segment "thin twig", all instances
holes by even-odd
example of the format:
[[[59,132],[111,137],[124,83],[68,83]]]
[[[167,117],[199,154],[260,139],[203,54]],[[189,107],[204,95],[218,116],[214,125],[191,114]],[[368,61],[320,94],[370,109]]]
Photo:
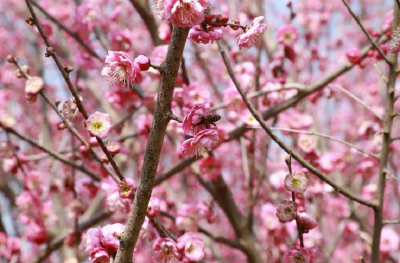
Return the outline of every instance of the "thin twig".
[[[397,54],[391,54],[391,58],[394,63],[389,64],[390,67],[388,75],[388,81],[386,89],[386,102],[385,117],[383,123],[383,127],[381,148],[379,164],[379,175],[377,189],[377,197],[378,203],[374,210],[374,222],[371,257],[371,262],[379,262],[381,254],[380,249],[381,238],[383,223],[383,216],[385,191],[387,176],[387,168],[389,161],[389,156],[391,151],[390,144],[392,142],[391,135],[393,122],[393,118],[395,99],[395,88],[397,75],[396,70],[398,59]],[[394,3],[394,12],[393,14],[394,18],[392,24],[392,28],[397,28],[399,21],[399,9],[396,3]]]
[[[72,83],[68,72],[64,68],[57,55],[46,34],[41,25],[33,8],[31,0],[25,0],[25,1],[32,16],[34,24],[35,24],[39,32],[47,47],[47,50],[52,50],[49,54],[53,59],[62,75],[71,93],[75,99],[77,105],[82,115],[83,115],[86,120],[89,116],[79,96]],[[107,149],[102,139],[96,137],[97,140],[101,148],[106,155],[108,160],[121,181],[125,179],[112,156]]]
[[[400,220],[383,220],[383,225],[396,224],[400,224]]]
[[[361,28],[364,33],[372,44],[377,50],[383,59],[390,65],[393,63],[386,57],[386,56],[379,46],[375,41],[367,30],[363,25],[359,17],[354,12],[351,8],[349,4],[346,0],[342,0],[342,1],[347,8],[350,13],[356,21],[357,23]]]
[[[247,97],[245,93],[237,79],[233,71],[232,67],[226,54],[224,49],[219,41],[217,41],[220,51],[222,57],[225,65],[227,69],[228,73],[236,87],[246,105],[254,117],[273,140],[284,150],[288,153],[291,153],[291,149],[278,138],[271,130],[263,119],[257,112]],[[324,174],[304,159],[299,155],[294,152],[292,154],[293,158],[297,160],[300,164],[306,168],[312,173],[313,173],[319,178],[331,186],[339,193],[351,199],[369,207],[376,207],[375,203],[364,199],[357,196],[350,191],[340,186],[331,180],[328,176]]]
[[[347,95],[367,109],[369,111],[380,120],[383,121],[383,118],[377,114],[374,110],[359,98],[357,97],[349,91],[338,85],[334,84],[331,84],[327,85],[333,88],[336,88],[340,90]]]
[[[295,133],[312,135],[321,137],[334,141],[341,143],[362,153],[372,157],[376,159],[379,159],[379,156],[375,154],[367,152],[364,150],[348,142],[331,136],[324,134],[316,132],[303,130],[289,129],[285,128],[271,127],[270,129],[272,130],[288,132]],[[262,129],[261,127],[257,127],[256,129]]]
[[[383,81],[387,84],[388,82],[387,78],[381,70],[377,64],[378,63],[373,63],[373,65],[379,75]]]
[[[56,159],[79,170],[85,173],[91,177],[93,179],[100,182],[100,178],[95,174],[89,170],[88,170],[83,166],[69,160],[58,153],[52,150],[47,148],[31,138],[27,136],[22,134],[11,128],[5,128],[1,126],[0,126],[8,132],[15,135],[21,139],[36,147],[41,150],[47,153]]]
[[[34,1],[31,1],[33,6],[34,6],[40,11],[50,20],[54,23],[61,29],[64,31],[73,38],[84,48],[94,57],[101,61],[102,61],[101,57],[87,44],[81,39],[79,35],[68,28],[56,18],[54,17],[50,14],[38,4]]]
[[[323,77],[312,84],[308,86],[303,86],[303,88],[299,90],[298,94],[290,98],[275,106],[268,109],[262,113],[262,116],[265,120],[276,116],[287,109],[292,107],[301,101],[308,96],[320,90],[338,77],[342,75],[350,70],[354,67],[354,64],[347,62],[341,65],[334,70],[327,74]],[[181,171],[202,157],[198,158],[186,158],[181,161],[159,175],[157,175],[154,184],[157,185],[168,179],[175,174]],[[232,130],[228,133],[229,137],[222,143],[227,143],[240,137],[249,130],[249,126],[243,125]],[[365,58],[368,52],[368,51],[372,49],[372,45],[370,44],[362,49],[362,57]],[[388,40],[385,38],[380,41],[384,42]],[[216,106],[211,109],[215,110]]]

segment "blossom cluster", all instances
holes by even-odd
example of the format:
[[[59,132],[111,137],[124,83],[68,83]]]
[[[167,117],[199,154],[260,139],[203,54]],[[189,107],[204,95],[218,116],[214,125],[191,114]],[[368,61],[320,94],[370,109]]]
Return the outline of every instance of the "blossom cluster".
[[[305,174],[302,172],[292,172],[294,173],[287,174],[284,181],[284,185],[287,191],[292,192],[292,200],[285,200],[280,203],[277,209],[276,215],[281,223],[287,223],[295,220],[297,225],[301,246],[295,245],[285,252],[283,259],[285,263],[320,263],[324,260],[322,254],[317,247],[308,248],[304,248],[302,237],[304,233],[308,233],[313,228],[317,227],[317,222],[306,213],[304,212],[300,212],[295,200],[296,194],[303,194],[307,188],[309,181]],[[291,165],[291,163],[287,165]]]
[[[183,142],[181,146],[182,151],[184,155],[191,157],[201,155],[207,152],[212,150],[217,144],[219,140],[218,129],[210,124],[202,120],[211,114],[209,108],[204,104],[195,104],[188,114],[184,117],[183,122],[183,129],[185,134],[193,137]]]

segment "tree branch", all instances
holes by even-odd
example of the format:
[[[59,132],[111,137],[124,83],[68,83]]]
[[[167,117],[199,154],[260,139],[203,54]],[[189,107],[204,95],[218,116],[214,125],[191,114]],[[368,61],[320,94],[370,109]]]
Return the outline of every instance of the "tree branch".
[[[158,26],[150,7],[147,0],[129,0],[142,18],[145,24],[149,31],[153,42],[155,46],[157,46],[163,44],[163,41],[159,38],[158,31]]]
[[[338,192],[352,200],[356,201],[360,203],[369,207],[376,207],[375,203],[365,200],[357,196],[348,190],[341,187],[334,182],[327,176],[313,166],[305,160],[299,155],[295,153],[274,134],[263,119],[257,112],[247,97],[245,92],[242,88],[235,75],[231,66],[228,58],[220,42],[217,41],[220,51],[222,57],[225,65],[227,69],[228,73],[236,87],[246,105],[252,114],[271,138],[273,140],[284,150],[289,154],[290,154],[303,166],[313,173],[319,178],[334,188]]]
[[[309,95],[323,88],[338,77],[345,73],[354,67],[354,64],[346,62],[333,71],[328,74],[314,83],[304,88],[300,85],[295,85],[299,88],[299,93],[291,98],[267,110],[262,113],[262,117],[266,120],[272,117],[276,116],[287,109],[292,107],[305,98]],[[198,159],[194,158],[187,158],[181,161],[161,174],[156,176],[154,184],[157,185],[168,179],[175,174],[181,171],[197,160],[201,158],[199,155]],[[229,138],[223,143],[229,142],[238,138],[242,136],[245,132],[249,130],[248,126],[243,125],[229,132]],[[365,58],[368,52],[368,51],[372,49],[372,45],[368,45],[362,49],[362,57]]]
[[[383,125],[382,144],[380,156],[378,185],[377,194],[378,205],[375,208],[373,236],[371,259],[371,263],[379,262],[380,258],[380,251],[381,233],[383,225],[384,190],[385,191],[387,173],[387,169],[389,158],[391,138],[391,132],[393,121],[393,117],[395,98],[395,86],[397,74],[396,69],[398,58],[397,54],[392,54],[391,57],[394,63],[390,64],[390,69],[388,75],[386,103],[386,111]],[[396,3],[394,3],[394,19],[392,24],[392,28],[396,28],[399,21],[399,9]]]
[[[353,17],[364,33],[372,44],[377,50],[383,59],[390,65],[393,63],[388,59],[375,41],[367,30],[363,25],[359,17],[354,12],[351,8],[349,4],[346,0],[342,0],[342,1],[348,10],[349,12]]]
[[[161,81],[158,93],[156,106],[153,120],[146,148],[144,155],[144,159],[138,187],[135,194],[134,203],[124,232],[121,237],[120,247],[115,258],[115,263],[131,263],[134,248],[136,244],[140,230],[145,218],[148,204],[152,191],[154,177],[156,173],[166,129],[170,119],[169,115],[171,112],[171,106],[173,95],[175,81],[177,76],[189,28],[174,27],[166,58],[162,64],[160,72],[161,76]]]
[[[55,62],[65,81],[78,106],[79,110],[86,120],[89,117],[79,96],[72,83],[70,79],[69,74],[64,68],[59,59],[46,34],[42,27],[32,6],[31,0],[25,0],[25,1],[32,16],[34,24],[35,24],[39,32],[47,47],[48,52]],[[121,181],[125,179],[124,178],[121,172],[112,156],[108,151],[102,139],[96,137],[96,141],[97,140],[101,148],[106,155],[108,160]]]
[[[25,141],[43,151],[47,153],[51,156],[60,161],[85,173],[91,177],[93,179],[100,182],[100,178],[95,174],[88,170],[83,166],[69,160],[58,153],[52,150],[47,148],[31,138],[25,135],[21,134],[15,130],[11,128],[5,128],[1,126],[5,131],[15,135],[21,139]]]
[[[38,256],[31,261],[31,263],[40,263],[44,261],[53,251],[58,249],[63,245],[64,241],[68,236],[68,234],[55,238],[48,244],[46,249],[41,251]],[[81,231],[85,230],[90,227],[95,225],[104,220],[108,218],[112,215],[112,212],[108,211],[106,212],[102,212],[97,214],[93,216],[89,219],[85,221],[81,222],[78,223],[78,230]]]

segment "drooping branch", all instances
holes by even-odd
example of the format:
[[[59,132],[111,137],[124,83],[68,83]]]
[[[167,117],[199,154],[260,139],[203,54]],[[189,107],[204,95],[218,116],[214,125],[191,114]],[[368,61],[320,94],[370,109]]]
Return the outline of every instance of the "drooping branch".
[[[160,66],[161,81],[156,104],[153,121],[150,131],[149,137],[144,155],[144,159],[139,182],[135,195],[133,206],[124,232],[121,237],[120,247],[116,255],[115,263],[131,263],[134,249],[139,235],[140,230],[145,218],[149,201],[151,196],[153,185],[154,177],[156,173],[164,138],[165,132],[170,119],[171,109],[175,82],[178,72],[189,28],[174,27],[172,33],[171,41],[169,45],[165,61]]]
[[[217,42],[219,47],[222,58],[227,69],[228,73],[237,89],[246,105],[249,110],[254,117],[271,138],[273,140],[284,150],[300,163],[304,167],[312,173],[335,189],[339,193],[347,197],[352,200],[356,201],[361,204],[365,205],[369,207],[374,207],[377,205],[375,203],[363,199],[357,196],[350,191],[340,186],[334,182],[326,175],[313,166],[299,155],[292,151],[290,147],[288,146],[274,134],[263,119],[263,118],[256,110],[252,104],[247,97],[245,92],[242,88],[235,75],[231,65],[223,47],[220,42]]]

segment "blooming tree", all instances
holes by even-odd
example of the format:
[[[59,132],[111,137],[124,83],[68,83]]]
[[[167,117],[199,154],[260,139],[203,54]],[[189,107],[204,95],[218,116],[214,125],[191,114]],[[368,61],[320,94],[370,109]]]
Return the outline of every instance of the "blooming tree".
[[[55,262],[88,262],[103,263],[160,262],[165,263],[186,262],[316,263],[329,262],[400,262],[400,195],[399,172],[400,144],[398,91],[396,80],[399,73],[397,54],[400,50],[399,1],[355,0],[241,1],[177,0],[79,0],[71,1],[27,0],[23,1],[1,0],[0,5],[0,37],[3,41],[0,55],[0,262],[26,263]]]

